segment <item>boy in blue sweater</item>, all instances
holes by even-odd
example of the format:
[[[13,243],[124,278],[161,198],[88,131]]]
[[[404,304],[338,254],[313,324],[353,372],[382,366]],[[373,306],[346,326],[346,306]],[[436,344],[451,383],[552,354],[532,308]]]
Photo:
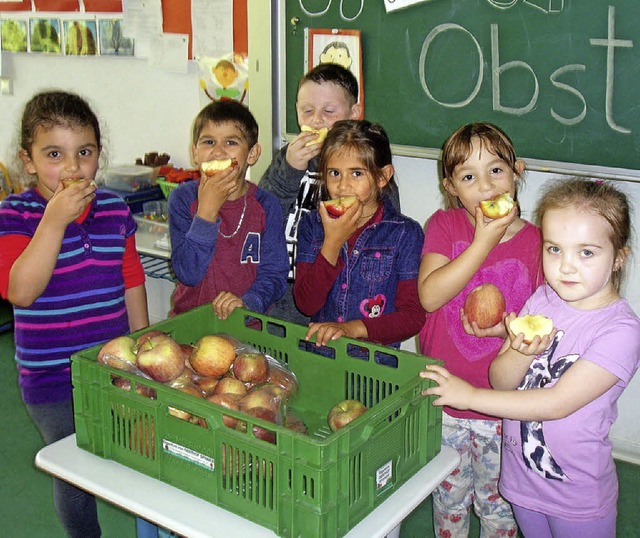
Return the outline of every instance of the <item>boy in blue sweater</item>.
[[[186,183],[173,190],[169,198],[169,219],[172,248],[172,265],[179,282],[173,296],[172,314],[178,314],[208,302],[212,303],[218,317],[225,319],[237,306],[263,313],[284,294],[289,266],[281,210],[277,198],[245,180],[248,167],[256,163],[262,151],[258,141],[258,124],[248,108],[235,101],[212,102],[200,111],[194,122],[192,134],[192,151],[194,163],[203,170],[200,180]],[[218,167],[220,161],[230,161],[231,165],[221,170],[209,170]]]

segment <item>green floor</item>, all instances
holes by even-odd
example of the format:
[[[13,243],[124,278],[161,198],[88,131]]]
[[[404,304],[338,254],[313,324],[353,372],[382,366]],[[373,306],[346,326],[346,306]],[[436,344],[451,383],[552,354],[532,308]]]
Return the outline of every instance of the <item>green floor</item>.
[[[2,476],[0,480],[0,535],[4,538],[63,538],[64,534],[53,510],[50,477],[34,467],[33,462],[36,453],[42,446],[41,438],[31,422],[21,401],[17,384],[17,377],[13,355],[14,351],[11,331],[0,334],[0,376],[3,386],[0,392],[0,409],[4,409],[4,418],[1,425],[0,446],[0,458],[2,462]],[[640,511],[638,507],[638,492],[640,488],[640,467],[618,461],[618,471],[620,483],[620,493],[618,527],[618,537],[629,538],[640,536]],[[127,538],[135,536],[135,519],[129,514],[100,501],[99,508],[104,538]],[[432,538],[430,501],[428,499],[410,515],[402,526],[401,538]],[[473,519],[471,536],[478,536],[478,522]]]

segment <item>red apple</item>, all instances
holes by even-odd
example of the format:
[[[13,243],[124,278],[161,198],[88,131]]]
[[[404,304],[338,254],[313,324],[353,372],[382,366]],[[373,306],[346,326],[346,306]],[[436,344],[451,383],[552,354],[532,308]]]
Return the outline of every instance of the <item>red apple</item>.
[[[182,373],[185,367],[182,351],[178,343],[166,334],[153,336],[146,340],[138,350],[137,359],[137,365],[139,369],[154,380],[164,383],[174,380]]]
[[[219,378],[205,377],[203,378],[199,378],[195,380],[196,385],[201,389],[206,396],[213,394],[215,388],[219,382]]]
[[[287,409],[284,422],[284,426],[289,430],[304,434],[308,434],[308,429],[302,420],[293,410]]]
[[[268,361],[265,355],[256,351],[255,353],[239,353],[232,364],[232,370],[235,377],[243,382],[256,384],[266,382],[269,371],[269,366]]]
[[[276,424],[277,415],[271,408],[257,407],[253,407],[242,412],[253,417]],[[255,424],[252,429],[253,436],[257,438],[273,444],[276,442],[276,435],[275,431],[269,430]],[[247,424],[240,420],[236,429],[243,432],[247,430]]]
[[[226,373],[231,365],[235,358],[235,349],[231,342],[223,336],[215,335],[205,335],[196,344],[194,349],[190,355],[189,362],[193,370],[198,374],[205,377],[218,377]]]
[[[482,212],[486,217],[493,219],[504,217],[511,211],[515,204],[515,203],[511,196],[508,192],[506,192],[492,199],[481,201],[479,205]]]
[[[155,330],[150,330],[144,333],[137,337],[136,342],[136,349],[139,349],[146,341],[155,336],[163,335],[168,336],[165,332],[153,329]]]
[[[535,336],[539,336],[541,338],[546,335],[550,335],[553,330],[553,321],[549,318],[543,315],[538,315],[526,314],[526,315],[513,319],[509,325],[510,330],[516,335],[523,334],[524,338],[524,343],[529,344],[534,340]]]
[[[220,379],[213,390],[213,394],[224,394],[231,395],[237,399],[242,397],[248,392],[243,382],[233,377],[229,376],[226,376]]]
[[[156,399],[156,394],[155,390],[138,383],[136,383],[136,393],[147,398]],[[114,376],[112,376],[112,384],[117,387],[127,391],[131,391],[131,381],[125,378]]]
[[[119,369],[131,371],[136,365],[135,341],[132,337],[124,335],[110,340],[103,345],[100,350],[97,357],[97,362]]]
[[[232,410],[239,411],[240,409],[236,399],[233,395],[229,394],[215,394],[208,397],[207,396],[207,400],[215,404]],[[223,415],[223,423],[228,427],[234,429],[237,427],[238,421],[236,418],[227,415]]]
[[[367,410],[364,404],[357,400],[347,399],[335,405],[330,411],[328,415],[328,424],[330,428],[334,432],[341,428],[342,428],[361,415]]]
[[[338,218],[344,214],[346,210],[352,206],[357,200],[356,196],[348,196],[340,198],[324,201],[323,203],[328,213],[331,218]]]
[[[479,328],[484,329],[492,327],[501,322],[506,308],[505,300],[503,295],[499,288],[492,284],[487,283],[479,286],[473,289],[466,298],[464,306],[464,311],[469,323],[476,322]]]
[[[290,397],[296,393],[298,388],[298,384],[297,379],[294,373],[286,368],[278,365],[270,364],[269,369],[269,373],[267,378],[267,382],[273,384],[283,387],[286,392],[288,397]]]
[[[244,396],[240,399],[239,404],[242,411],[245,412],[254,407],[259,407],[271,409],[276,414],[279,412],[282,401],[286,397],[286,393],[284,389],[277,385],[267,383],[253,388]]]
[[[168,409],[169,414],[175,417],[183,420],[190,421],[194,416],[189,412],[169,406]],[[192,385],[183,385],[185,386],[175,387],[177,391],[178,390],[187,394],[190,394],[199,398],[203,397],[202,393],[199,389]]]

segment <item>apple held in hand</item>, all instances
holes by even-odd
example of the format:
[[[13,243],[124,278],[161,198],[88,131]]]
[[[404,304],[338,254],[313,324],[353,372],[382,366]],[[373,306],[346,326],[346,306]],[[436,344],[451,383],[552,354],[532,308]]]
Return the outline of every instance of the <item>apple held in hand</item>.
[[[338,218],[344,214],[348,208],[349,208],[356,202],[357,198],[354,194],[353,196],[349,196],[325,201],[323,203],[328,213],[331,218]]]
[[[335,405],[330,411],[328,415],[328,424],[330,428],[334,432],[342,428],[361,415],[367,410],[364,404],[357,400],[347,399]]]
[[[185,367],[183,353],[179,344],[167,334],[153,336],[148,339],[139,347],[137,355],[137,366],[144,373],[155,380],[164,383],[174,380],[181,375]]]
[[[68,188],[73,185],[86,181],[86,179],[82,178],[67,178],[61,180],[64,189]]]
[[[474,288],[467,297],[463,309],[469,323],[476,322],[479,328],[484,329],[492,327],[501,322],[506,308],[505,300],[503,295],[499,288],[492,284],[487,283]]]
[[[524,343],[529,344],[533,341],[536,336],[542,337],[550,334],[553,330],[553,321],[549,318],[543,315],[536,315],[526,314],[526,315],[513,319],[508,326],[515,335],[524,334]]]
[[[205,162],[201,165],[203,173],[207,176],[211,176],[217,172],[224,170],[237,164],[236,160],[230,159],[225,159],[221,160],[214,160]]]
[[[136,342],[132,337],[124,335],[110,340],[103,345],[100,350],[97,357],[98,362],[118,369],[131,371],[136,365],[136,357],[135,348]]]
[[[315,139],[305,144],[305,147],[316,144],[320,144],[325,140],[329,130],[325,127],[318,129],[316,129],[307,125],[301,125],[301,132],[310,132],[316,134],[317,136]]]
[[[269,373],[269,365],[265,354],[254,352],[239,353],[233,362],[232,367],[233,375],[239,380],[243,382],[256,384],[265,382]]]
[[[515,204],[514,201],[509,193],[506,192],[492,199],[481,201],[480,206],[482,213],[487,217],[493,219],[504,217],[511,211]]]
[[[231,342],[222,336],[216,335],[205,335],[196,343],[189,359],[190,367],[199,375],[206,377],[219,377],[226,373],[233,362],[235,358],[235,349]]]

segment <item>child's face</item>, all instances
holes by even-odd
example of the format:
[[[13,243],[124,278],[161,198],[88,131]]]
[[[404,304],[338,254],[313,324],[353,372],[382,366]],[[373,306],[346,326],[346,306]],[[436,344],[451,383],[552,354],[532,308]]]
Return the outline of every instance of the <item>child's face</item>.
[[[64,179],[85,179],[94,180],[99,166],[99,159],[100,151],[93,128],[86,126],[71,127],[67,126],[55,126],[49,129],[36,128],[30,155],[24,150],[20,150],[20,157],[28,174],[36,175],[38,188],[47,201],[51,198],[59,183]]]
[[[325,127],[329,130],[337,120],[358,119],[360,112],[360,104],[351,105],[343,88],[336,84],[329,82],[319,84],[309,81],[300,86],[297,98],[296,107],[298,122],[300,126],[305,125],[318,129]]]
[[[363,216],[370,216],[374,213],[378,206],[379,193],[386,185],[393,174],[393,168],[390,164],[383,169],[383,177],[379,179],[374,178],[370,172],[365,167],[356,150],[348,148],[343,150],[334,151],[327,161],[325,182],[329,198],[333,199],[348,196],[355,195],[363,205]]]
[[[244,135],[238,126],[233,122],[216,123],[209,121],[203,127],[196,142],[192,148],[194,164],[199,167],[205,162],[215,160],[235,159],[237,163],[237,179],[239,183],[245,180],[247,168],[257,161],[260,153],[258,144],[250,148]]]
[[[611,303],[618,295],[611,281],[612,272],[619,269],[624,260],[625,252],[616,253],[610,237],[611,228],[604,218],[591,212],[568,207],[550,209],[545,212],[542,222],[543,252],[543,267],[546,280],[561,298],[577,309],[595,309]]]
[[[481,145],[479,139],[475,138],[472,141],[472,149],[467,160],[455,167],[452,177],[444,179],[444,187],[452,196],[457,197],[473,221],[475,221],[475,211],[481,201],[490,199],[507,192],[513,197],[515,196],[516,184],[518,177],[508,164],[495,154],[490,152],[487,147]],[[524,168],[524,163],[516,160],[516,168],[520,174]]]

